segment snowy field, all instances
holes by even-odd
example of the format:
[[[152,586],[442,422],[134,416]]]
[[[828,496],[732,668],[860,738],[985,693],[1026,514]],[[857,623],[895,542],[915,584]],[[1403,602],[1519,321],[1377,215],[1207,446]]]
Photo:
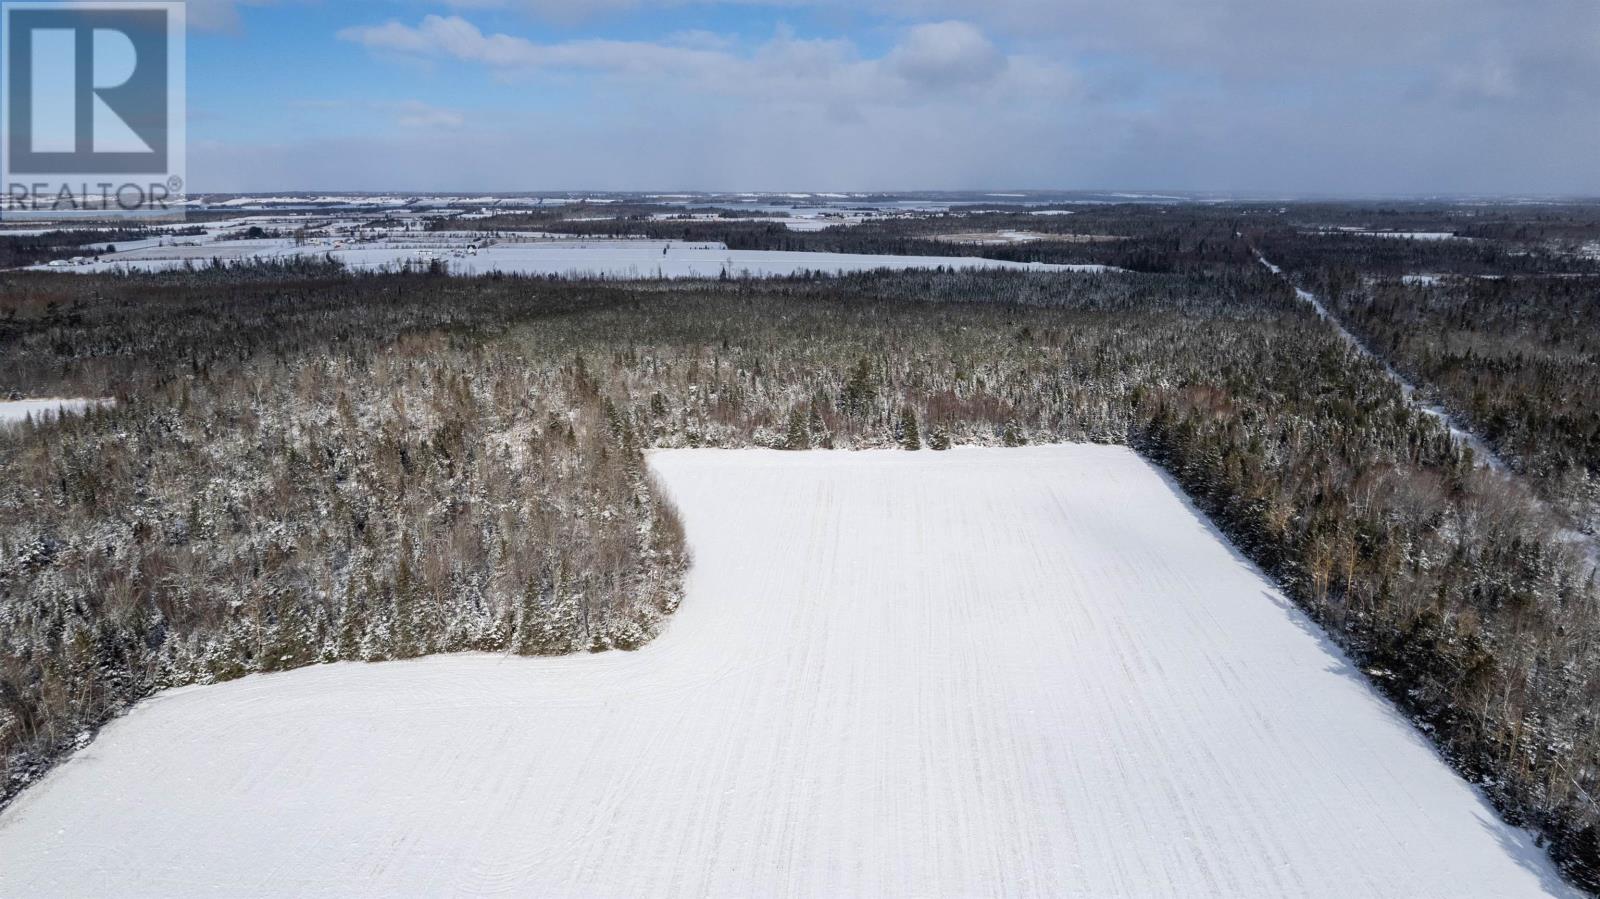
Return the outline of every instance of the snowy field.
[[[1373,230],[1351,227],[1318,228],[1320,229],[1304,233],[1327,236],[1354,236],[1424,241],[1465,240],[1453,232],[1432,232]]]
[[[628,279],[693,278],[790,276],[807,272],[846,273],[884,269],[970,268],[1094,272],[1106,271],[1104,266],[1024,263],[976,258],[730,250],[721,245],[644,240],[565,239],[495,243],[469,252],[469,243],[481,239],[445,235],[340,246],[319,242],[299,247],[290,239],[199,241],[194,245],[147,246],[100,256],[99,261],[60,266],[40,265],[34,269],[72,273],[156,271],[208,266],[215,258],[229,263],[330,255],[352,269],[371,271],[425,268],[436,261],[446,265],[452,274],[471,275],[496,273]]]
[[[83,399],[34,399],[11,401],[0,401],[0,427],[24,421],[31,416],[36,422],[52,419],[62,414],[78,414],[93,406],[109,402]]]
[[[1151,465],[1122,448],[1063,447],[917,454],[674,450],[651,460],[682,508],[695,558],[684,607],[659,640],[639,653],[538,660],[468,655],[371,666],[345,664],[169,692],[137,708],[0,816],[0,896],[291,895],[789,896],[1488,897],[1571,895],[1524,833],[1507,827],[1286,600],[1211,529]]]
[[[1101,266],[1069,266],[1011,262],[964,257],[905,256],[798,252],[729,250],[721,247],[645,241],[578,242],[489,247],[472,256],[444,258],[453,274],[486,274],[496,272],[514,274],[593,276],[629,279],[688,278],[744,277],[789,276],[807,272],[846,273],[883,269],[954,268],[1017,269],[1039,271],[1103,271]],[[357,269],[395,268],[403,259],[391,251],[356,249],[334,252],[334,257]]]

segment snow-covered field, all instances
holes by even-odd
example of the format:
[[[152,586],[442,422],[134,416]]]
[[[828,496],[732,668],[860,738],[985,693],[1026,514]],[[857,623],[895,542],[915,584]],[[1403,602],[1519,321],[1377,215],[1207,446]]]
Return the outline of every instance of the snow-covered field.
[[[804,272],[846,273],[873,270],[947,267],[1049,271],[1103,271],[1103,267],[1030,264],[965,257],[906,256],[739,250],[652,241],[562,242],[488,247],[474,256],[445,258],[453,274],[484,274],[496,272],[515,274],[595,276],[632,279],[667,278],[717,278],[725,272],[732,277],[790,276]],[[357,269],[395,268],[405,257],[385,250],[372,251],[357,249],[335,252],[334,257]]]
[[[1106,270],[1104,266],[1021,263],[981,258],[729,250],[719,244],[691,244],[651,240],[566,239],[497,243],[469,252],[469,242],[483,239],[432,235],[336,248],[323,242],[300,246],[288,239],[210,241],[192,245],[148,247],[101,256],[98,262],[66,266],[38,266],[34,268],[73,273],[172,270],[189,265],[204,267],[216,258],[228,263],[330,255],[355,270],[375,270],[426,267],[436,260],[447,265],[450,273],[465,275],[493,273],[634,279],[786,276],[808,272],[845,273],[883,269],[934,268],[938,267],[1097,272]]]
[[[999,246],[1043,242],[1083,244],[1088,243],[1111,243],[1127,239],[1111,235],[1051,233],[1011,230],[988,232],[963,232],[934,235],[932,239],[938,242],[987,246]]]
[[[54,418],[62,414],[78,414],[93,406],[110,402],[105,400],[63,399],[52,398],[9,401],[0,401],[0,427],[13,423],[22,422],[31,417],[36,421],[42,421]]]
[[[1321,228],[1306,233],[1328,236],[1328,235],[1369,237],[1424,241],[1435,241],[1463,239],[1453,232],[1432,232],[1373,230],[1347,226],[1345,227]]]
[[[1127,449],[1078,446],[946,453],[673,451],[651,459],[683,510],[695,560],[685,605],[662,638],[639,653],[538,660],[469,655],[373,666],[339,665],[170,692],[140,706],[0,816],[0,896],[115,895],[965,896],[1570,896],[1526,834],[1507,827],[1276,589],[1220,539],[1156,470]]]
[[[940,242],[949,243],[985,245],[1009,245],[1035,242],[1051,239],[1052,235],[1016,230],[1003,230],[991,232],[969,232],[935,235],[933,239]]]
[[[1366,231],[1358,233],[1362,236],[1424,241],[1434,241],[1458,239],[1456,234],[1452,232],[1405,232],[1383,231]]]

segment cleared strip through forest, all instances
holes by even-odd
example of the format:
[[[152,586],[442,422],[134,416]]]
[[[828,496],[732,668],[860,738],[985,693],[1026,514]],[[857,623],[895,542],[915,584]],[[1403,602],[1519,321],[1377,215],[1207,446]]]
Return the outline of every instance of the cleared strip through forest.
[[[1258,258],[1263,266],[1284,280],[1301,300],[1310,305],[1321,319],[1330,325],[1352,347],[1378,364],[1402,391],[1406,399],[1422,411],[1440,421],[1460,443],[1471,449],[1477,461],[1495,471],[1510,472],[1510,468],[1488,443],[1467,428],[1443,406],[1427,403],[1420,399],[1418,388],[1395,368],[1386,358],[1372,350],[1340,321],[1315,294],[1296,285],[1283,269],[1258,253]]]
[[[1258,252],[1257,257],[1263,266],[1283,279],[1301,300],[1305,302],[1353,348],[1379,365],[1401,390],[1407,400],[1419,410],[1439,420],[1459,443],[1471,449],[1476,461],[1494,471],[1514,478],[1519,476],[1483,438],[1473,432],[1444,406],[1423,401],[1417,386],[1397,370],[1387,359],[1370,348],[1341,322],[1314,293],[1299,287],[1283,269]],[[1557,528],[1559,539],[1582,549],[1591,566],[1600,566],[1600,539],[1565,524]],[[1529,489],[1526,498],[1556,520],[1563,520],[1563,516]]]

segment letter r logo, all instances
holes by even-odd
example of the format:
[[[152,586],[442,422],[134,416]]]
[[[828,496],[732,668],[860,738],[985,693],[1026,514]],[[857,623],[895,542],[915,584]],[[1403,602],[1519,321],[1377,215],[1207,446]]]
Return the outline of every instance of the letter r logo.
[[[172,108],[172,44],[174,16],[181,29],[182,4],[170,2],[64,3],[8,2],[4,4],[5,146],[8,174],[41,174],[166,175],[171,169],[173,124],[183,110]]]

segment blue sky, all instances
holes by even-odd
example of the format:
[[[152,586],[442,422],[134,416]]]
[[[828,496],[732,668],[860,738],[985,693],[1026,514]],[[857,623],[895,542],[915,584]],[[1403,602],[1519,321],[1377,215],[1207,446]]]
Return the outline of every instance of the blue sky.
[[[1587,0],[1205,0],[988,0],[190,0],[190,183],[209,190],[367,189],[378,190],[688,189],[794,190],[1072,188],[1305,193],[1599,193],[1600,5]]]

